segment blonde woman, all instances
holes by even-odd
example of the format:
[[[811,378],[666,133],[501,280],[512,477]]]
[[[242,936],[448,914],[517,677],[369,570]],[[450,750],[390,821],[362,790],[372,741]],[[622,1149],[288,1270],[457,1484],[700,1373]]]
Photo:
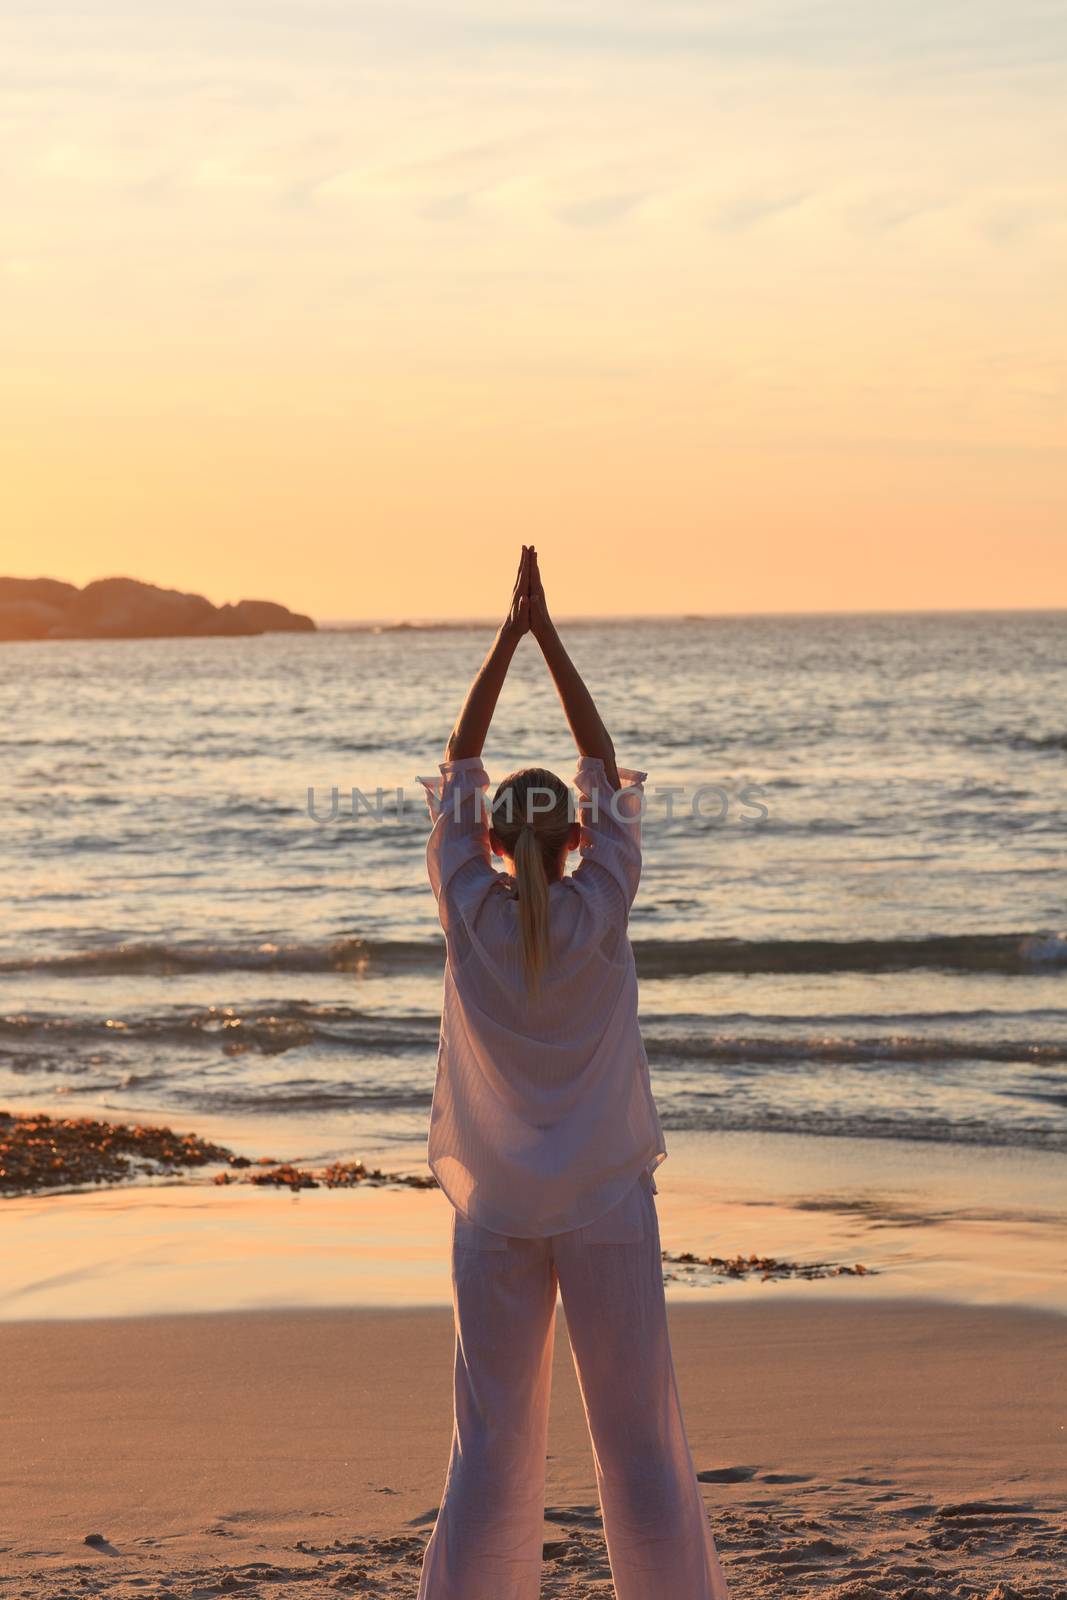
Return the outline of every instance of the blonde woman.
[[[726,1590],[683,1428],[667,1325],[653,1171],[667,1155],[638,1024],[636,974],[626,921],[639,883],[643,773],[618,768],[609,735],[549,616],[534,549],[524,547],[510,610],[468,694],[436,780],[426,781],[433,824],[426,857],[447,945],[443,1011],[428,1152],[430,1165],[453,1208],[452,1276],[456,1327],[453,1442],[443,1499],[424,1561],[419,1600],[536,1600],[540,1592],[546,1445],[556,1297],[560,1291],[592,1440],[605,1535],[617,1600],[725,1600]],[[539,643],[578,748],[577,812],[568,785],[540,767],[511,773],[489,803],[481,752],[511,659],[527,631]],[[581,858],[574,873],[564,871],[572,851]]]

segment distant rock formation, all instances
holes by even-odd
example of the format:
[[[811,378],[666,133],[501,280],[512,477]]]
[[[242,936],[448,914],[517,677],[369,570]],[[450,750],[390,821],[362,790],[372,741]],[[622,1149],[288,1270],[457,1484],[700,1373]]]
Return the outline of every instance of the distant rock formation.
[[[201,595],[162,588],[128,578],[108,578],[91,582],[82,589],[53,579],[0,578],[0,641],[62,639],[242,636],[285,631],[316,631],[314,620],[271,601],[245,600],[217,607]]]

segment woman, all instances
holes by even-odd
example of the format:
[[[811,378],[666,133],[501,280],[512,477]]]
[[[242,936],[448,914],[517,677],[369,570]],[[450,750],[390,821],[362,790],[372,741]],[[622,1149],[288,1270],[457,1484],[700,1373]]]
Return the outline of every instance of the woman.
[[[453,1208],[452,1272],[456,1324],[454,1437],[443,1499],[424,1561],[419,1600],[536,1600],[540,1590],[546,1443],[556,1296],[559,1288],[591,1434],[606,1542],[618,1600],[725,1600],[726,1590],[683,1428],[668,1333],[652,1172],[666,1154],[637,1019],[637,984],[626,919],[639,882],[643,773],[618,769],[611,740],[548,615],[535,550],[524,546],[510,611],[471,688],[448,743],[440,779],[425,780],[434,822],[426,857],[447,943],[443,1011],[428,1160]],[[566,784],[544,769],[525,769],[505,779],[489,807],[481,752],[512,655],[528,630],[540,645],[578,748],[579,817]],[[574,849],[581,859],[572,875],[563,870]]]

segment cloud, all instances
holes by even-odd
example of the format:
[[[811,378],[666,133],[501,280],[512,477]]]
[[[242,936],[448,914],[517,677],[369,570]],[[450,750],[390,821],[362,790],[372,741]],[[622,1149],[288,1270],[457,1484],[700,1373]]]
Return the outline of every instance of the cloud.
[[[844,207],[843,214],[846,225],[860,234],[878,236],[896,231],[920,217],[945,210],[951,203],[950,197],[943,195],[918,194],[905,191],[876,192],[866,195],[861,199]]]
[[[1067,242],[1067,196],[1050,194],[1043,199],[1021,196],[1002,199],[987,207],[978,219],[978,227],[983,236],[997,244],[1009,244],[1019,242],[1043,232],[1057,233]]]
[[[716,205],[709,219],[711,228],[726,232],[742,232],[766,220],[802,206],[813,196],[810,189],[797,187],[777,191],[760,188],[744,191]]]
[[[555,208],[554,215],[560,220],[572,226],[582,228],[600,228],[609,226],[629,215],[649,197],[652,191],[638,190],[630,192],[613,192],[596,195]]]
[[[461,220],[469,214],[474,192],[457,191],[453,193],[434,197],[424,202],[419,209],[419,215],[431,221],[449,222]]]

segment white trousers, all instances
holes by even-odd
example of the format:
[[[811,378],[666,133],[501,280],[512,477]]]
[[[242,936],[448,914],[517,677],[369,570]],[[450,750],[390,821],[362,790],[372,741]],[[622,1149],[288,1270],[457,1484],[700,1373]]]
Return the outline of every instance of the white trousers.
[[[539,1600],[541,1572],[546,1452],[556,1297],[559,1287],[592,1442],[605,1537],[617,1600],[727,1600],[727,1591],[685,1435],[668,1332],[654,1182],[643,1174],[616,1208],[590,1226],[548,1238],[524,1239],[492,1234],[454,1213],[452,1260],[456,1331],[453,1441],[442,1503],[424,1559],[418,1600]]]

